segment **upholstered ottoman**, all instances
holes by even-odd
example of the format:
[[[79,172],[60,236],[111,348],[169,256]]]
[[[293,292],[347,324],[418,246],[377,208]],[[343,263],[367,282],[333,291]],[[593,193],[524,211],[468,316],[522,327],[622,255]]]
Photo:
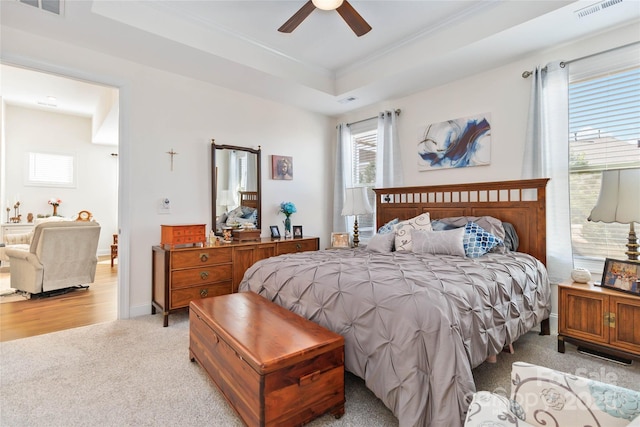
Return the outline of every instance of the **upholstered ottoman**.
[[[289,311],[254,293],[244,292],[191,301],[190,306],[190,359],[198,361],[245,423],[250,426],[286,426],[301,425],[327,412],[331,412],[337,419],[344,414],[344,342],[343,337]]]

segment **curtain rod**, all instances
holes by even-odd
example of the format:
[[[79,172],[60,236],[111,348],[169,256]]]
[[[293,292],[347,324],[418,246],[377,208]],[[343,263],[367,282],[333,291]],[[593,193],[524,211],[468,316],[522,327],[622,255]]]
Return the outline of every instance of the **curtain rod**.
[[[571,59],[573,60],[564,61],[560,62],[560,67],[563,68],[567,65],[573,62],[579,61],[585,59],[598,55],[608,53],[620,49],[626,48],[633,45],[639,44],[640,42],[633,42],[625,45],[620,46],[609,49],[599,52],[591,54],[582,57]],[[523,78],[528,78],[534,73],[531,71],[525,71],[521,74]],[[546,71],[547,67],[546,66],[541,70]]]
[[[370,120],[375,119],[379,116],[377,115],[375,116],[374,116],[360,120],[345,124],[348,126]],[[400,109],[397,109],[393,110],[396,115],[400,115],[401,111]]]

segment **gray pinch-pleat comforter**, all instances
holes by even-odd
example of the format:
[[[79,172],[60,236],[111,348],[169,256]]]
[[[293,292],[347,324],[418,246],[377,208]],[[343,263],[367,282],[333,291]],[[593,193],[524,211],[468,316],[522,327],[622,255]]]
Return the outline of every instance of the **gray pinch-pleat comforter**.
[[[550,310],[550,288],[547,273],[542,263],[527,254],[512,252],[505,254],[488,254],[476,259],[406,252],[378,253],[355,249],[317,251],[278,256],[262,260],[248,269],[240,286],[240,291],[252,291],[343,336],[345,340],[345,369],[365,380],[366,385],[398,417],[400,426],[461,426],[475,387],[471,370],[549,316]]]

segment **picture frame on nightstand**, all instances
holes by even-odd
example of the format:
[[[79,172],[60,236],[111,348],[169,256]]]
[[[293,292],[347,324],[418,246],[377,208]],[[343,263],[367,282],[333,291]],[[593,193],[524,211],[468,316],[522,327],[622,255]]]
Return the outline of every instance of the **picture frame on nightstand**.
[[[301,225],[294,225],[293,228],[293,238],[302,238],[303,236],[303,230]]]
[[[280,232],[278,226],[276,225],[272,225],[271,227],[270,225],[271,238],[276,239],[282,238],[281,237]]]
[[[606,258],[603,274],[600,287],[607,288],[640,296],[640,286],[639,282],[640,274],[640,263],[632,261],[620,260]]]
[[[334,248],[349,248],[350,246],[350,237],[349,233],[344,233],[334,232],[332,233],[331,234],[331,247]]]

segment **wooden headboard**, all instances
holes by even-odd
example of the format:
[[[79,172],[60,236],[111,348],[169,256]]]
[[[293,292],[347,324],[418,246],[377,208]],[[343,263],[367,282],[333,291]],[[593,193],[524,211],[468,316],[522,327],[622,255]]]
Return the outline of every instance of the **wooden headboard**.
[[[240,205],[255,208],[259,207],[258,206],[258,192],[256,191],[241,191],[239,192],[240,196]]]
[[[431,219],[460,216],[491,216],[513,225],[519,237],[518,251],[528,253],[546,264],[546,210],[545,191],[548,178],[538,179],[478,183],[374,189],[376,196],[376,223],[378,227],[395,218],[403,220],[412,218],[429,211]]]

